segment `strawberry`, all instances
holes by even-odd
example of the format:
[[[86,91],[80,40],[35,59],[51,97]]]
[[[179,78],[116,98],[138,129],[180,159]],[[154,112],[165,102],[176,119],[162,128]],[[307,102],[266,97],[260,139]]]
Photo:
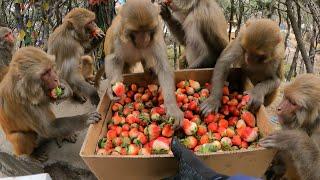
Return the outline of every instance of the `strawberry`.
[[[150,143],[153,155],[154,154],[167,154],[170,150],[170,146],[171,140],[167,138],[163,137],[158,137],[158,138],[151,142]]]
[[[243,99],[243,95],[239,94],[236,96],[236,98],[239,102],[240,101]]]
[[[194,148],[194,152],[199,152],[202,146],[203,145],[198,145]]]
[[[139,122],[139,118],[132,114],[130,114],[126,117],[126,121],[128,124],[132,124],[137,122],[138,120]]]
[[[121,82],[116,82],[112,87],[112,89],[115,95],[119,97],[123,96],[125,93],[125,87],[123,83]]]
[[[246,127],[245,121],[241,119],[236,123],[236,128],[239,129]]]
[[[174,132],[174,131],[171,125],[170,124],[166,124],[166,126],[165,124],[162,130],[162,136],[167,137],[169,138],[173,136]]]
[[[136,102],[141,102],[142,100],[142,94],[140,93],[136,93],[134,96],[135,103]]]
[[[182,88],[182,89],[188,86],[189,86],[189,85],[188,81],[180,81],[177,85],[178,88]]]
[[[211,89],[212,87],[213,86],[209,83],[205,83],[205,88],[207,89]]]
[[[192,135],[196,133],[197,131],[197,124],[188,120],[189,119],[184,119],[182,122],[182,127],[186,135]]]
[[[139,152],[139,155],[151,155],[151,150],[147,148],[141,148]]]
[[[199,91],[201,89],[200,84],[199,82],[193,80],[189,80],[189,83],[192,88],[196,91]]]
[[[120,146],[122,143],[122,138],[118,137],[115,137],[112,141],[113,145],[116,146]]]
[[[213,143],[211,143],[217,150],[221,150],[222,145],[220,141],[215,140]],[[220,137],[220,139],[221,139],[221,138]]]
[[[228,108],[229,112],[233,114],[237,109],[237,107],[232,105],[228,105]]]
[[[219,117],[217,114],[216,114],[210,113],[212,114],[209,114],[205,117],[204,122],[208,124],[213,122],[217,122]]]
[[[147,95],[146,93],[142,95],[141,99],[144,103],[145,102],[149,101],[150,97],[148,93]]]
[[[227,127],[226,133],[229,138],[232,138],[235,134],[235,133],[234,129],[229,127],[228,129]]]
[[[122,137],[129,137],[129,131],[122,131],[120,135]]]
[[[236,135],[232,137],[232,144],[237,146],[241,146],[241,141],[242,143],[241,138],[239,135]]]
[[[128,116],[130,113],[131,115],[131,113],[133,110],[133,108],[128,107],[124,107],[124,109],[122,113],[124,116]]]
[[[111,153],[112,156],[120,156],[120,153],[117,151],[113,150]]]
[[[210,142],[210,138],[208,134],[203,134],[205,135],[201,136],[200,141],[201,146],[203,144],[209,143]]]
[[[140,118],[141,122],[143,122],[143,126],[145,124],[148,124],[150,121],[150,114],[148,113],[142,113],[139,115],[139,120]]]
[[[138,128],[139,131],[143,133],[144,133],[144,126],[140,125]]]
[[[127,154],[130,155],[138,155],[139,151],[140,150],[138,146],[134,144],[130,144],[127,149]]]
[[[150,141],[151,141],[159,137],[161,133],[161,129],[160,126],[157,125],[153,123],[154,124],[151,124],[145,128],[144,133],[148,136],[149,140]]]
[[[188,109],[192,111],[195,111],[196,110],[198,105],[196,101],[191,101],[188,106]]]
[[[194,88],[190,87],[186,87],[186,91],[188,95],[193,95],[195,92]]]
[[[106,155],[110,155],[111,153],[111,151],[110,150],[102,149],[98,149],[96,154],[102,156]]]
[[[141,94],[145,92],[145,88],[143,87],[139,87],[138,89],[138,93],[142,93]]]
[[[157,113],[161,115],[161,116],[165,114],[166,112],[165,113],[165,108],[161,107],[155,107],[151,109],[151,113]]]
[[[235,126],[238,120],[238,117],[233,116],[229,118],[228,121],[228,126]]]
[[[191,120],[193,118],[193,114],[192,111],[185,111],[184,113],[184,117],[187,119]]]
[[[184,102],[184,101],[187,97],[187,95],[179,93],[177,93],[176,96],[177,102]]]
[[[241,116],[241,120],[242,119],[245,121],[246,125],[253,128],[254,126],[255,128],[256,120],[254,116],[251,112],[247,111],[243,111]]]
[[[228,105],[233,106],[237,106],[238,104],[238,100],[234,98],[232,99],[228,102],[227,103]]]
[[[214,139],[218,140],[222,140],[220,139],[222,138],[220,133],[214,133]]]
[[[187,111],[189,108],[189,103],[186,103],[182,105],[182,109],[183,111]]]
[[[209,95],[209,90],[207,89],[202,89],[200,92],[200,97],[205,97],[206,99]]]
[[[128,98],[133,98],[135,93],[136,92],[134,92],[131,90],[129,90],[126,94]]]
[[[115,129],[118,137],[120,135],[122,131],[122,127],[118,126],[119,127],[115,127],[117,128]]]
[[[199,98],[201,96],[197,93],[194,93],[193,96],[195,98]]]
[[[207,127],[205,125],[201,124],[202,125],[198,125],[198,129],[197,134],[198,136],[202,136],[207,133]]]
[[[183,103],[188,103],[189,101],[188,97],[186,96],[183,101]]]
[[[225,116],[229,115],[230,111],[229,113],[229,109],[227,105],[222,106],[222,109],[221,110],[222,114],[227,115]]]
[[[139,132],[137,128],[132,128],[129,132],[129,137],[132,139],[137,138],[139,134]]]
[[[112,118],[112,123],[116,125],[123,124],[125,123],[125,118],[118,115],[118,113],[115,113],[113,117]]]
[[[114,112],[118,111],[122,111],[123,110],[123,106],[122,105],[118,103],[115,103],[112,105],[112,109]]]
[[[128,137],[122,137],[122,145],[120,146],[125,147],[126,147],[131,144],[131,139]]]
[[[247,105],[250,99],[250,96],[248,95],[244,95],[241,100],[241,101],[238,105],[238,106],[236,107],[241,108]]]
[[[222,137],[228,136],[227,135],[226,128],[222,127],[220,127],[219,126],[218,131]]]
[[[130,88],[133,92],[137,92],[138,90],[138,86],[135,84],[131,84]]]
[[[107,141],[104,146],[104,149],[109,150],[113,148],[113,143],[110,139],[110,141]]]
[[[192,149],[196,147],[198,142],[196,138],[193,136],[188,136],[188,137],[182,140],[182,144],[184,144],[188,149]]]
[[[149,86],[148,84],[148,90],[153,94],[151,95],[156,96],[158,92],[158,86],[154,84],[150,84]]]
[[[255,141],[258,137],[258,128],[256,128],[244,127],[246,128],[238,129],[238,131],[237,131],[240,136],[243,140],[247,142],[251,142]]]
[[[218,132],[218,124],[214,122],[213,122],[208,125],[208,129],[209,131],[214,133]]]
[[[117,133],[116,130],[109,130],[107,133],[107,139],[110,140],[111,140],[117,137]]]
[[[135,110],[140,111],[143,109],[144,109],[144,105],[140,102],[134,102],[133,105]]]
[[[248,148],[248,143],[246,141],[242,141],[241,144],[241,148],[245,148],[244,149]]]
[[[138,130],[139,126],[137,123],[134,123],[130,125],[130,128],[137,128]]]
[[[228,137],[223,137],[220,142],[221,142],[222,148],[224,150],[230,150],[232,145],[232,140]]]
[[[184,93],[186,93],[186,89],[179,88],[175,91],[178,93],[186,94]]]
[[[120,154],[123,155],[127,155],[127,151],[126,148],[121,148],[120,150]]]
[[[192,119],[189,121],[195,122],[193,123],[200,124],[201,122],[201,120],[199,115],[194,115]]]
[[[224,95],[228,96],[229,94],[229,88],[226,86],[224,86],[223,89],[223,95]]]
[[[127,96],[124,100],[125,103],[127,104],[132,102],[132,99],[128,97]]]
[[[151,120],[154,121],[159,121],[161,118],[160,114],[156,113],[151,113]]]
[[[232,111],[233,116],[238,116],[236,117],[240,116],[240,112],[237,108],[236,111],[235,109],[233,113]]]
[[[138,144],[136,145],[141,145],[142,143],[142,145],[146,144],[148,140],[145,134],[140,132],[137,137],[138,138],[134,139],[133,143]]]
[[[139,111],[132,111],[132,113],[131,114],[137,117],[141,114],[140,113]]]
[[[227,96],[223,96],[222,99],[222,104],[227,104],[229,101],[229,97]]]
[[[218,126],[224,128],[228,128],[228,121],[224,119],[222,119],[218,122]]]

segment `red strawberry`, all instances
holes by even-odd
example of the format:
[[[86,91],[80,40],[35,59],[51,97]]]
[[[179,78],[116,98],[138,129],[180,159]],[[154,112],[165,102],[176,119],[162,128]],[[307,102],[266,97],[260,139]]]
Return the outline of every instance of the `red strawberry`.
[[[246,126],[246,125],[244,120],[240,119],[236,124],[236,128],[239,129],[247,127]]]
[[[193,80],[189,80],[189,83],[192,88],[196,91],[199,91],[201,89],[200,84],[199,82]]]
[[[186,87],[186,91],[188,95],[193,95],[195,92],[194,88],[190,87]]]
[[[170,124],[166,124],[166,126],[165,124],[162,130],[162,136],[167,137],[169,138],[173,136],[174,132],[174,131],[171,125]]]
[[[182,88],[182,89],[188,86],[189,86],[189,85],[188,81],[180,81],[177,85],[178,88]]]
[[[205,125],[201,124],[202,125],[198,125],[198,129],[197,134],[199,136],[201,136],[207,133],[207,127]]]
[[[222,140],[220,139],[222,138],[220,133],[214,133],[214,139],[218,140]]]
[[[208,134],[204,134],[206,135],[201,136],[200,141],[201,146],[202,144],[206,144],[210,142],[210,138]]]
[[[184,113],[184,117],[187,119],[191,120],[193,118],[193,114],[192,111],[185,111]]]
[[[157,113],[161,115],[164,115],[165,113],[165,108],[161,107],[155,107],[151,109],[151,113]]]
[[[196,101],[191,101],[188,106],[188,109],[192,111],[195,111],[196,110],[198,105]]]
[[[159,137],[161,133],[161,129],[160,126],[159,126],[155,124],[151,124],[145,128],[145,132],[144,133],[149,137],[149,141],[151,141]]]
[[[237,107],[232,105],[228,105],[228,109],[230,113],[231,111],[232,115],[237,109]]]
[[[130,144],[128,147],[127,152],[128,155],[138,155],[139,151],[140,150],[138,146],[134,144]]]
[[[222,114],[227,115],[225,116],[229,115],[230,111],[229,113],[229,109],[227,105],[222,106],[222,109],[221,110]]]
[[[232,138],[235,134],[235,133],[234,129],[229,127],[228,129],[227,127],[226,133],[229,138]]]
[[[147,95],[146,93],[142,95],[141,99],[144,103],[145,102],[149,101],[150,97],[148,93]]]
[[[222,104],[227,104],[229,101],[229,97],[227,96],[223,96],[222,99]]]
[[[142,100],[142,94],[140,93],[136,93],[134,96],[134,100],[137,102],[141,102]]]
[[[123,83],[121,82],[116,82],[112,87],[112,89],[115,95],[119,97],[123,96],[125,93],[125,87]]]
[[[144,109],[144,105],[140,102],[134,102],[133,105],[135,110],[139,111],[143,109]]]
[[[238,120],[238,117],[232,116],[234,117],[230,117],[228,120],[228,126],[235,126]]]
[[[196,147],[198,143],[197,139],[193,136],[188,136],[188,137],[182,140],[182,142],[188,149],[192,149]]]
[[[228,136],[227,135],[226,128],[222,127],[220,127],[219,126],[218,131],[222,137]]]
[[[228,121],[224,119],[221,119],[218,124],[220,128],[221,127],[224,128],[228,128]]]
[[[154,121],[159,121],[161,118],[160,114],[156,113],[151,113],[151,120]]]
[[[153,141],[150,142],[151,147],[152,151],[152,153],[157,154],[167,154],[170,150],[170,146],[171,140],[167,138],[163,137],[159,137]]]
[[[248,142],[252,142],[256,140],[258,136],[258,129],[256,128],[244,127],[246,128],[238,129],[237,131],[240,136],[244,141]]]
[[[179,93],[177,93],[176,96],[177,102],[184,102],[185,99],[187,99],[187,95]]]
[[[120,146],[125,147],[126,147],[131,144],[131,139],[128,137],[122,137],[122,145]]]
[[[98,149],[97,151],[97,155],[101,156],[110,155],[111,151],[110,150],[102,149]]]
[[[112,141],[113,145],[116,146],[120,146],[122,143],[122,138],[118,137],[115,137]]]
[[[254,116],[251,112],[247,111],[243,111],[241,116],[241,120],[242,118],[248,126],[253,128],[254,126],[255,128],[256,120]]]
[[[134,123],[130,125],[130,128],[137,128],[138,130],[139,126],[137,123]]]
[[[209,95],[209,90],[207,89],[202,89],[200,92],[200,97],[206,97],[206,99]]]
[[[142,145],[146,144],[148,140],[145,134],[140,132],[137,137],[136,140],[135,138],[133,142],[138,145],[142,144]]]
[[[126,122],[129,124],[138,123],[136,122],[140,121],[138,117],[137,116],[133,114],[129,114],[126,118]]]
[[[241,148],[246,148],[244,149],[248,148],[248,143],[246,141],[242,141],[241,144]]]
[[[189,119],[184,119],[182,122],[182,127],[186,135],[192,135],[196,133],[197,131],[197,124],[188,120]]]
[[[106,141],[106,142],[104,146],[104,149],[109,150],[113,148],[114,147],[112,142],[113,141],[110,140]]]
[[[241,146],[241,141],[242,143],[240,136],[238,135],[236,135],[232,137],[232,144],[236,146]]]
[[[197,93],[195,93],[194,92],[193,97],[198,98],[201,96]]]
[[[242,100],[243,96],[244,95],[238,94],[236,97],[237,100],[240,101]]]
[[[132,128],[129,132],[129,137],[132,139],[137,138],[139,134],[139,132],[137,128]]]
[[[143,133],[144,133],[144,126],[140,125],[138,128],[139,131]]]
[[[189,108],[189,103],[186,103],[182,105],[182,109],[183,111],[187,111]]]
[[[140,122],[144,124],[142,125],[148,124],[150,121],[150,114],[148,113],[144,113],[146,112],[142,113],[139,115],[139,119],[142,121]]]
[[[122,113],[124,116],[129,116],[127,115],[132,114],[130,113],[134,110],[128,107],[125,107]]]
[[[108,140],[112,140],[117,137],[117,133],[116,130],[111,130],[107,131],[107,138]]]
[[[114,103],[112,107],[112,109],[114,112],[118,111],[122,111],[123,107],[122,105],[118,103]]]
[[[158,86],[154,84],[150,84],[149,86],[148,84],[148,90],[153,94],[151,95],[156,96],[158,92]]]
[[[214,133],[218,132],[218,124],[214,122],[213,122],[208,125],[208,129],[209,131]]]
[[[117,133],[117,137],[118,136],[120,135],[122,131],[122,127],[119,127],[119,126],[115,129]]]
[[[133,98],[133,97],[135,93],[136,92],[134,92],[131,90],[129,90],[126,94],[128,98]]]
[[[189,121],[195,122],[193,123],[200,124],[201,122],[201,120],[199,115],[194,115],[192,119]]]
[[[124,100],[125,103],[127,104],[132,102],[132,99],[128,97],[127,96]]]
[[[232,116],[238,116],[236,117],[240,116],[240,112],[237,108],[232,114],[234,115]]]
[[[208,124],[213,122],[217,122],[219,117],[217,114],[209,114],[205,117],[204,122]]]
[[[131,84],[131,86],[130,87],[133,92],[137,92],[138,90],[138,86],[135,84]]]
[[[228,96],[229,94],[229,88],[226,86],[224,86],[223,91],[223,95],[224,95]]]
[[[114,113],[116,114],[112,117],[112,120],[113,124],[117,125],[122,124],[126,123],[125,122],[125,118],[118,115],[118,113]]]
[[[227,104],[231,106],[237,106],[238,104],[238,100],[234,98],[230,100]]]
[[[122,137],[129,137],[129,131],[122,131],[120,135]]]
[[[186,89],[179,88],[175,91],[178,93],[186,94],[184,93],[186,93]]]
[[[147,148],[141,148],[139,152],[139,155],[151,155],[151,150]]]
[[[248,95],[244,95],[241,100],[242,101],[238,104],[238,108],[240,108],[247,105],[250,99],[250,96]]]

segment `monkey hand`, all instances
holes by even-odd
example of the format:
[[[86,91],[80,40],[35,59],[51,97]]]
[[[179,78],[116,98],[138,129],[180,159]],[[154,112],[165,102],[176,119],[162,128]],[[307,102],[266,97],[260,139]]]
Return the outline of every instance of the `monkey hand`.
[[[163,19],[166,20],[170,19],[172,15],[167,4],[165,2],[161,2],[160,5],[161,10],[160,8],[160,14]]]
[[[181,123],[184,118],[184,114],[179,108],[176,104],[170,104],[172,105],[167,105],[166,108],[166,113],[169,117],[173,117],[175,121],[174,120],[173,128],[175,129],[179,129],[181,125]]]
[[[308,142],[311,141],[309,137],[305,132],[297,130],[280,130],[282,131],[278,131],[264,138],[259,141],[259,145],[266,148],[274,148],[280,150],[286,150],[295,149],[297,145],[298,146],[301,146],[304,142]]]
[[[89,97],[92,104],[93,105],[97,106],[99,104],[100,100],[100,98],[97,91],[94,91]]]
[[[61,90],[62,88],[63,94],[57,98],[61,99],[66,99],[73,96],[73,92],[70,86],[65,82],[61,82],[60,85]]]
[[[110,82],[107,82],[107,94],[111,101],[119,101],[120,99],[120,97],[115,96],[113,93],[112,86]]]
[[[200,111],[201,110],[203,115],[207,115],[213,112],[215,113],[218,112],[219,109],[221,105],[221,101],[219,100],[215,100],[215,98],[211,96],[210,97],[205,100],[205,101],[201,103],[200,107]]]
[[[101,120],[101,116],[99,112],[95,111],[87,114],[87,119],[86,121],[87,125],[94,124],[100,121]]]
[[[250,99],[248,103],[248,107],[250,111],[255,112],[257,112],[262,104],[264,103],[264,96],[258,94],[253,92],[254,91],[248,91],[243,94],[245,94],[249,95]]]

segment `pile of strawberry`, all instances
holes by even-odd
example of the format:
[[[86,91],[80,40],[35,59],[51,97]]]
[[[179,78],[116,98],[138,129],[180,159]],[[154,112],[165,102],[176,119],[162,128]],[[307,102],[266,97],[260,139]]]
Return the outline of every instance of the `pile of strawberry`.
[[[257,146],[258,132],[255,117],[252,113],[246,110],[246,106],[249,100],[249,96],[240,94],[236,92],[229,93],[229,89],[226,85],[223,90],[222,106],[219,112],[210,114],[204,117],[199,116],[201,115],[199,106],[209,95],[210,84],[208,82],[202,88],[199,82],[192,80],[178,82],[177,86],[176,95],[178,106],[183,110],[185,119],[183,120],[181,129],[175,132],[172,127],[174,119],[166,116],[163,98],[161,94],[161,89],[155,84],[148,85],[147,87],[138,87],[135,83],[127,86],[119,82],[115,84],[112,88],[115,95],[122,98],[112,105],[112,109],[113,115],[108,124],[108,129],[105,137],[99,140],[96,151],[98,155],[137,155],[166,154],[171,153],[170,146],[171,139],[173,135],[177,136],[186,147],[198,153],[207,153],[219,151],[227,151],[241,149],[253,148]]]

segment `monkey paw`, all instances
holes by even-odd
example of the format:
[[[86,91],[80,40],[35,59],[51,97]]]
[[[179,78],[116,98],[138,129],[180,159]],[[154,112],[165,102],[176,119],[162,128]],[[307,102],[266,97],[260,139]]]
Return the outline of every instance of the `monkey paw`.
[[[200,106],[200,110],[202,111],[202,114],[206,116],[207,115],[213,112],[215,113],[218,112],[219,109],[221,105],[221,102],[217,100],[214,100],[214,98],[210,97],[204,101]]]
[[[120,97],[114,96],[113,93],[111,85],[107,87],[107,94],[111,101],[119,101],[120,99]]]
[[[83,104],[87,101],[86,97],[82,96],[83,95],[73,94],[73,99],[76,101],[81,102],[79,103]]]
[[[95,111],[96,112],[92,112],[88,114],[87,124],[90,125],[88,124],[93,124],[99,122],[101,120],[101,116],[100,113],[99,113]]]
[[[93,105],[97,106],[99,104],[100,100],[100,98],[97,92],[95,90],[94,94],[90,95],[90,100],[92,104]]]
[[[170,105],[166,106],[167,115],[174,118],[175,120],[173,126],[174,129],[179,129],[181,125],[181,123],[184,118],[184,113],[179,109],[177,105]]]
[[[262,104],[264,103],[264,96],[258,95],[252,92],[248,91],[249,92],[245,92],[244,94],[248,94],[250,98],[249,103],[248,101],[248,106],[249,110],[253,112],[257,112]]]

